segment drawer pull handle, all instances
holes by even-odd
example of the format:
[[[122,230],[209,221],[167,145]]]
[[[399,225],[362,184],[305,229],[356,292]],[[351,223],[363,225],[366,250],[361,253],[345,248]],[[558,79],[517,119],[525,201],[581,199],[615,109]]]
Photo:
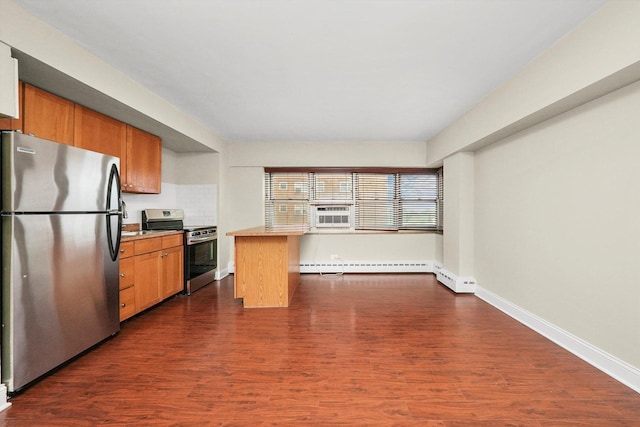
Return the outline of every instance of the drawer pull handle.
[[[122,303],[121,306],[123,308],[127,305],[124,303]]]
[[[120,277],[125,277],[126,276],[125,273],[120,273]]]

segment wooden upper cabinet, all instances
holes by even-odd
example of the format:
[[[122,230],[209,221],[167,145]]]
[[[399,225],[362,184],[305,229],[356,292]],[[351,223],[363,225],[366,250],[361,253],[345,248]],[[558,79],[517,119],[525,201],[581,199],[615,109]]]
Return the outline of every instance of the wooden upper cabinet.
[[[18,108],[19,114],[19,118],[15,119],[9,118],[0,118],[0,130],[23,130],[24,104],[24,83],[19,81],[18,92],[18,100],[19,104]]]
[[[74,145],[74,103],[70,101],[25,83],[24,88],[23,127],[22,129],[24,134],[32,134],[37,137],[69,145]]]
[[[0,130],[21,130],[26,134],[31,134],[44,139],[75,146],[120,158],[120,173],[123,192],[160,194],[161,188],[161,168],[162,146],[160,138],[107,116],[20,81],[19,87],[20,119],[0,119]]]
[[[121,174],[123,182],[123,191],[135,193],[150,193],[159,194],[161,190],[161,159],[162,155],[161,138],[131,126],[127,125],[126,161],[121,167]]]
[[[122,160],[123,156],[126,155],[126,124],[107,116],[76,104],[75,109],[74,145],[78,147],[118,157]]]

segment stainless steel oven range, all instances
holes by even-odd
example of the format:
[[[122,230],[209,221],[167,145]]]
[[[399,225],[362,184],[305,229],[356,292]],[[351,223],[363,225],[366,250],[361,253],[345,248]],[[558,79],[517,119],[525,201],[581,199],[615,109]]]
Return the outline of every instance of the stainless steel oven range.
[[[144,209],[142,213],[142,229],[147,230],[184,230],[184,293],[189,295],[199,289],[215,280],[215,276],[217,268],[217,227],[204,225],[184,225],[184,213],[182,209]]]

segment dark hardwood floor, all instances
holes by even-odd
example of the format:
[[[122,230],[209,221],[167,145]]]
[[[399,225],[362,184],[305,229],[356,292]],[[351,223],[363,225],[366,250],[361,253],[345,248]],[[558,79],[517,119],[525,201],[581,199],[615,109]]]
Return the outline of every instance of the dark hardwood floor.
[[[305,274],[289,309],[243,309],[240,301],[233,300],[232,277],[208,286],[189,297],[179,296],[122,325],[121,333],[12,398],[13,406],[0,414],[0,426],[157,426],[311,425],[432,426],[640,426],[640,395],[585,363],[472,295],[454,295],[436,282],[433,275],[348,275],[329,278]]]

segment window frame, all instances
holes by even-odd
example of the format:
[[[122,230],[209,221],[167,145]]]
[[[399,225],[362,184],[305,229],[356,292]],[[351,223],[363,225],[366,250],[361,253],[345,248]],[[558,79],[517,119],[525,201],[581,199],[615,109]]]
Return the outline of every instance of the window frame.
[[[269,187],[273,181],[274,174],[288,173],[306,174],[307,191],[295,191],[297,196],[305,193],[306,197],[287,200],[304,206],[302,215],[296,215],[296,219],[304,218],[305,223],[292,223],[287,225],[297,225],[310,227],[313,207],[318,204],[331,203],[352,205],[355,219],[354,227],[343,231],[352,232],[356,230],[382,231],[386,232],[410,230],[424,232],[443,232],[444,194],[443,168],[335,168],[265,167],[265,223],[267,227],[275,225],[269,217],[269,206],[278,203],[278,199],[272,199],[274,189]],[[359,199],[357,193],[361,193],[358,182],[363,176],[373,176],[383,174],[394,176],[393,197],[376,202],[365,199]],[[351,199],[343,199],[338,196],[334,198],[326,198],[326,182],[318,179],[318,175],[351,175],[351,179],[343,182],[338,180],[340,191],[332,194],[341,194],[343,186],[351,193]],[[411,179],[420,181],[417,177],[421,175],[433,177],[435,185],[422,183],[417,190],[428,192],[417,197],[405,194],[402,187],[403,179],[412,175],[417,176]],[[367,220],[358,225],[358,219],[364,206],[383,208],[385,204],[392,209],[388,216],[381,215],[379,223],[375,213],[370,212],[366,215],[374,215],[373,219],[365,216]],[[422,205],[427,208],[410,218],[402,216],[407,207]],[[316,188],[316,182],[324,184],[324,188]],[[317,199],[318,191],[322,192],[323,198]]]

